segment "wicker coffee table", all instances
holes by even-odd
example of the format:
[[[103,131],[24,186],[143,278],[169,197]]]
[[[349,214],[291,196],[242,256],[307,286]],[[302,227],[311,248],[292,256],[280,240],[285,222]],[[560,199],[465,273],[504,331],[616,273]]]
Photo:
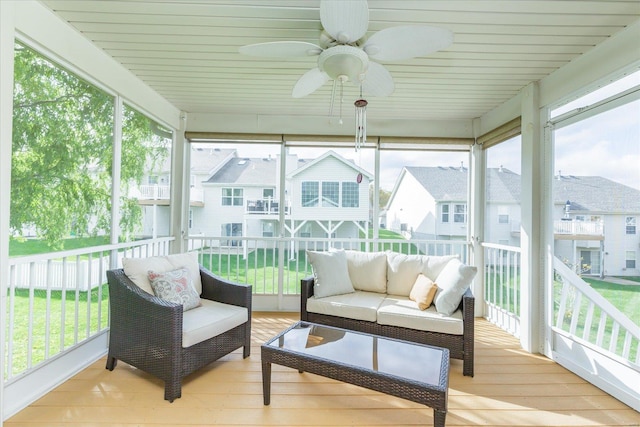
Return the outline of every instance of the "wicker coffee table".
[[[293,368],[301,372],[308,372],[381,392],[423,404],[434,409],[434,426],[441,427],[445,425],[448,394],[449,366],[449,349],[419,344],[321,325],[305,322],[298,322],[261,346],[264,405],[270,405],[271,371],[271,363]]]

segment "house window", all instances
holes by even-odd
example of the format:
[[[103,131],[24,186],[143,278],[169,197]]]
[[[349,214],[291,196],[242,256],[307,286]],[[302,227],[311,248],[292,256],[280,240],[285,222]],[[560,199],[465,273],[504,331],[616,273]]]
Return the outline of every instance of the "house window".
[[[634,251],[626,251],[625,254],[625,259],[626,257],[625,263],[625,267],[628,269],[635,269],[636,267],[636,252]]]
[[[444,223],[448,223],[449,221],[449,208],[450,208],[448,204],[443,204],[445,205],[441,205],[441,221]]]
[[[190,175],[190,187],[193,188],[196,186],[196,176],[194,175]]]
[[[454,222],[457,223],[466,223],[467,219],[466,204],[455,204],[454,207]]]
[[[625,224],[626,222],[626,234],[636,234],[636,217],[626,217]]]
[[[156,175],[152,175],[148,176],[148,184],[151,185],[157,185],[158,183],[158,176]]]
[[[242,223],[226,223],[221,225],[221,236],[242,236]],[[221,245],[226,246],[242,246],[242,240],[221,240]]]
[[[270,189],[263,189],[263,199],[273,199],[274,197],[274,189],[272,188],[268,188]]]
[[[315,181],[309,181],[305,182],[302,182],[302,186],[301,199],[302,207],[314,207],[318,206],[319,196],[319,183]]]
[[[359,191],[358,184],[353,182],[342,182],[342,207],[359,207]]]
[[[339,182],[322,182],[322,207],[339,207]]]
[[[262,233],[263,237],[273,237],[274,235],[274,223],[272,222],[263,222],[262,225]]]
[[[190,230],[193,226],[193,210],[191,209],[189,209],[188,216],[188,227]]]
[[[243,188],[222,188],[222,206],[243,206]]]
[[[498,217],[498,223],[501,224],[508,224],[509,222],[509,215],[507,214],[499,214]]]

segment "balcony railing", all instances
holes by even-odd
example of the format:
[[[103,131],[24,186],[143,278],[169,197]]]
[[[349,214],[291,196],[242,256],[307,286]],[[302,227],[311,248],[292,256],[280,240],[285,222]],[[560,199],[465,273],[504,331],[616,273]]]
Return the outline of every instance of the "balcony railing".
[[[604,236],[604,227],[602,221],[587,221],[565,220],[556,220],[554,223],[554,233],[557,234],[576,235],[599,236]]]
[[[132,189],[131,193],[131,197],[141,200],[170,200],[170,185],[142,185],[137,188]],[[190,202],[204,202],[204,193],[202,189],[191,188],[189,193],[190,195]]]
[[[263,215],[270,215],[279,214],[280,208],[279,202],[269,198],[265,199],[251,200],[246,200],[245,213],[254,215],[258,214]],[[285,214],[290,215],[291,211],[288,201],[285,204]]]

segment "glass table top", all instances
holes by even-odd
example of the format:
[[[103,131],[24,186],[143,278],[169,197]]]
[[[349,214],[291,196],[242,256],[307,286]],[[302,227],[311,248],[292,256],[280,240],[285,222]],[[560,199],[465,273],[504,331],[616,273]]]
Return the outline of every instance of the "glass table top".
[[[438,385],[440,380],[441,365],[446,352],[441,348],[395,340],[327,326],[299,322],[294,326],[273,338],[263,345],[299,353],[306,354],[312,357],[328,360],[342,364],[395,376],[427,384]]]

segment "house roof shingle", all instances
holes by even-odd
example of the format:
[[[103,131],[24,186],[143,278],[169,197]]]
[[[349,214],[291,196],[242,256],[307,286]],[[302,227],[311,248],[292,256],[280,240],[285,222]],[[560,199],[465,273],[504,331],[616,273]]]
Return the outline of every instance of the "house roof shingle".
[[[565,204],[568,199],[571,203],[572,211],[615,213],[623,212],[632,213],[640,213],[640,190],[610,180],[599,176],[557,176],[553,183],[554,204]],[[457,167],[405,167],[406,171],[411,174],[437,201],[467,200],[467,182],[468,169]],[[487,183],[487,199],[493,202],[506,203],[518,203],[521,199],[521,176],[505,168],[488,168]]]
[[[272,158],[253,158],[240,157],[231,159],[208,179],[204,183],[244,185],[252,185],[275,186],[277,174],[277,160]]]

